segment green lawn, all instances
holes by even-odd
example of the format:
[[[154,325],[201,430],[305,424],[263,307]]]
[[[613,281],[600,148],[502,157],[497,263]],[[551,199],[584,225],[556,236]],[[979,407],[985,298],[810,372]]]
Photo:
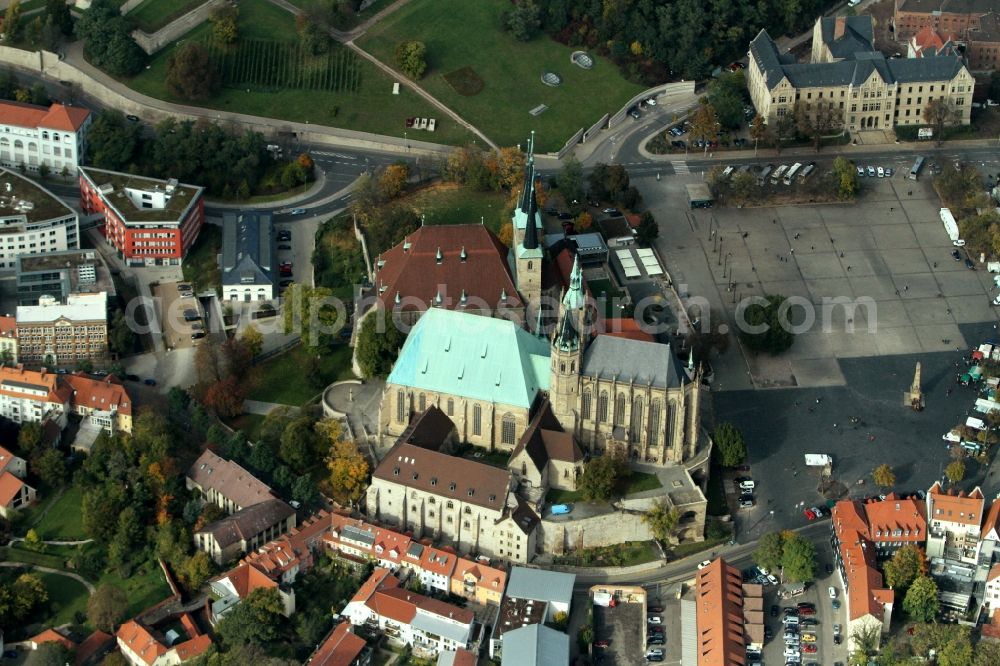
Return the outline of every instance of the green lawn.
[[[628,495],[645,491],[657,489],[663,487],[659,479],[655,474],[651,474],[639,472],[632,472],[626,480],[624,485],[625,489],[624,494]]]
[[[210,100],[199,105],[209,108],[266,117],[338,127],[400,137],[407,131],[405,120],[410,117],[433,117],[438,120],[435,133],[410,130],[408,136],[413,140],[421,139],[444,144],[463,144],[473,139],[470,133],[434,109],[406,85],[401,85],[400,95],[392,95],[393,80],[371,63],[359,57],[356,65],[361,75],[357,91],[348,93],[301,89],[265,90],[252,87],[223,88]],[[265,0],[241,0],[240,5],[239,27],[241,37],[291,42],[297,40],[293,15]],[[206,42],[211,39],[211,27],[206,21],[151,58],[147,69],[126,82],[133,89],[153,97],[179,103],[191,103],[171,96],[166,87],[167,58],[182,40],[195,40]],[[333,50],[347,48],[334,44]]]
[[[482,222],[495,233],[499,233],[503,224],[510,221],[505,196],[501,193],[489,191],[484,192],[458,185],[447,183],[423,189],[400,200],[401,203],[411,206],[417,213],[425,216],[425,223],[429,225],[446,224],[478,224]]]
[[[359,242],[354,234],[352,222],[349,212],[342,214],[323,223],[317,231],[312,259],[315,285],[331,289],[333,296],[346,301],[353,299],[354,285],[362,282],[365,278],[365,265]]]
[[[726,501],[723,483],[723,474],[721,469],[714,465],[712,467],[707,486],[707,506],[706,510],[708,515],[717,516],[721,516],[728,515],[730,512]]]
[[[346,14],[336,13],[333,23],[335,27],[341,30],[349,30],[367,20],[392,3],[396,0],[376,0],[359,13],[353,13]],[[290,3],[301,9],[313,4],[315,0],[289,0]]]
[[[528,43],[518,42],[501,30],[502,14],[512,6],[506,0],[413,0],[373,26],[359,41],[360,46],[390,65],[394,64],[394,51],[400,42],[412,38],[426,43],[428,68],[420,84],[429,92],[456,111],[500,145],[524,144],[531,130],[537,130],[536,148],[542,151],[558,150],[574,132],[595,122],[605,113],[616,111],[643,88],[624,80],[613,62],[591,53],[595,61],[592,70],[584,70],[571,62],[570,56],[574,50],[540,34]],[[461,95],[444,77],[450,73],[455,81],[457,71],[467,67],[464,80],[483,84],[477,94]],[[543,72],[554,72],[562,78],[561,86],[551,87],[540,82]],[[541,103],[549,108],[536,117],[528,113]]]
[[[563,489],[550,488],[546,495],[546,500],[548,504],[561,504],[577,502],[582,500],[582,495],[579,491],[561,490]]]
[[[321,354],[320,361],[324,384],[322,388],[317,388],[309,383],[305,369],[309,367],[309,354],[320,351],[304,344],[300,344],[284,354],[271,358],[257,366],[257,378],[248,398],[261,401],[296,406],[302,405],[322,392],[326,385],[334,381],[353,378],[351,370],[351,348],[346,345],[336,345],[333,354]]]
[[[183,276],[185,280],[192,283],[196,291],[207,289],[218,289],[221,283],[221,275],[217,255],[221,253],[222,233],[221,227],[209,224],[205,224],[202,228],[198,237],[185,258],[182,267]]]
[[[159,566],[154,563],[145,574],[137,572],[127,579],[123,579],[116,574],[109,573],[102,576],[94,585],[110,584],[120,588],[125,592],[129,604],[126,617],[133,617],[142,611],[161,601],[171,594],[170,589]]]
[[[2,553],[0,560],[19,562],[57,569],[61,569],[65,566],[66,558],[61,554],[44,552],[40,553],[25,549],[22,544],[16,544],[0,550]]]
[[[183,15],[203,4],[207,0],[145,0],[126,16],[135,21],[136,26],[144,32],[152,34]]]
[[[556,564],[585,567],[590,566],[631,566],[653,561],[659,559],[662,555],[653,540],[627,542],[613,546],[599,547],[580,550],[564,556],[558,556],[554,559]]]
[[[38,524],[34,527],[39,535],[44,540],[64,540],[69,541],[86,539],[87,537],[83,530],[81,512],[82,498],[82,490],[77,486],[70,486],[61,496]]]
[[[49,598],[48,606],[49,612],[46,619],[48,625],[58,626],[75,622],[74,615],[78,612],[85,613],[89,594],[86,587],[78,581],[69,577],[45,572],[34,572],[43,582],[48,592]]]
[[[610,280],[605,279],[603,280],[588,280],[587,285],[593,297],[600,302],[603,302],[605,318],[617,318],[622,316],[622,310],[617,307],[616,299],[621,299],[625,294],[618,290]]]
[[[242,431],[245,437],[251,441],[255,441],[258,435],[259,430],[266,416],[255,414],[242,414],[234,418],[227,421],[227,425],[236,430]]]

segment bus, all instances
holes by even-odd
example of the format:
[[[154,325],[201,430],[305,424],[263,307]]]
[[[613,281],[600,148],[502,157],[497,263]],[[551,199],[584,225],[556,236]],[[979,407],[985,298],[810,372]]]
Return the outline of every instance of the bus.
[[[814,161],[804,167],[800,175],[802,181],[805,181],[814,170],[816,165]]]
[[[786,186],[790,186],[793,182],[800,169],[802,168],[802,164],[796,162],[786,173],[783,181]]]
[[[784,175],[788,168],[788,165],[781,165],[771,174],[771,180],[772,184],[778,184],[782,179]]]
[[[914,164],[910,171],[908,178],[914,181],[918,179],[918,175],[924,163],[925,159],[923,156],[918,156],[916,159]]]
[[[758,177],[758,185],[762,186],[766,183],[774,169],[774,164],[768,164],[762,170]]]

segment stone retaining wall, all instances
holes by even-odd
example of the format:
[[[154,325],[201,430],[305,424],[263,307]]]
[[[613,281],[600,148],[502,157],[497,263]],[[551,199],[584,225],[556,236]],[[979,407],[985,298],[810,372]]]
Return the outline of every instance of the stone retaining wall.
[[[591,517],[566,521],[542,520],[540,527],[540,538],[543,544],[542,551],[554,555],[560,555],[582,548],[589,548],[616,545],[626,541],[648,541],[654,538],[650,529],[642,520],[641,513],[615,512]]]
[[[153,55],[167,45],[185,34],[207,20],[213,9],[226,3],[229,0],[209,0],[173,21],[151,35],[139,29],[132,31],[132,36],[143,50],[149,55]]]

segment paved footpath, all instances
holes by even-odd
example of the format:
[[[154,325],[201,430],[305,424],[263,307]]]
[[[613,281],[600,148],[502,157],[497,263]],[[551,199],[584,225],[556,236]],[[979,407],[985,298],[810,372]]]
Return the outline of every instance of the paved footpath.
[[[265,416],[275,409],[282,407],[289,407],[292,409],[297,411],[299,407],[290,405],[286,405],[278,403],[267,402],[252,400],[245,400],[244,402],[243,409],[244,413],[256,414]]]
[[[42,572],[69,577],[76,580],[85,586],[91,596],[95,593],[94,585],[79,575],[75,573],[65,571],[42,566],[18,562],[0,562],[0,567],[19,568],[30,568]]]

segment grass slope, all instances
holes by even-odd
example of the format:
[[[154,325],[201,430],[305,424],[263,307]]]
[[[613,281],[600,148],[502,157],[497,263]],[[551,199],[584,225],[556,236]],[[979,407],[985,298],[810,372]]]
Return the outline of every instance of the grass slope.
[[[296,89],[270,91],[242,88],[224,88],[212,99],[199,105],[209,108],[297,122],[305,122],[400,137],[404,136],[406,117],[437,117],[436,132],[409,131],[408,137],[447,144],[462,144],[471,140],[471,134],[435,110],[407,86],[402,84],[399,96],[392,94],[392,80],[371,63],[359,58],[360,81],[357,92],[343,93]],[[264,0],[242,0],[240,4],[239,29],[242,38],[293,41],[297,40],[293,15]],[[146,95],[171,102],[191,104],[170,94],[166,86],[167,60],[178,44],[186,39],[207,42],[211,39],[211,27],[206,21],[151,58],[147,69],[126,82],[132,88]],[[334,44],[333,49],[346,48]]]
[[[297,406],[302,405],[322,392],[323,388],[316,388],[308,382],[309,353],[319,353],[319,351],[304,344],[300,344],[287,352],[267,360],[256,367],[257,377],[248,399]],[[334,381],[353,378],[351,371],[351,348],[346,345],[336,345],[334,353],[321,355],[320,364],[325,386]]]
[[[518,42],[501,30],[503,12],[511,7],[507,0],[412,0],[369,29],[359,41],[362,47],[388,64],[394,63],[394,50],[400,42],[410,39],[422,40],[427,46],[428,68],[421,85],[501,145],[523,144],[532,129],[537,130],[536,145],[540,151],[557,151],[578,128],[592,126],[604,113],[615,111],[643,88],[623,79],[615,65],[607,59],[596,57],[592,70],[583,70],[569,61],[573,50],[541,34],[528,43]],[[467,66],[485,82],[482,91],[474,96],[462,96],[444,77]],[[548,70],[556,73],[564,80],[561,86],[551,87],[540,82],[541,75]],[[542,103],[550,107],[539,116],[530,116],[529,111]]]
[[[423,189],[400,200],[400,203],[407,204],[425,217],[425,224],[432,225],[470,224],[484,222],[487,227],[495,233],[499,233],[501,227],[508,219],[504,194],[490,191],[482,192],[455,184],[447,183]]]
[[[206,0],[145,0],[129,13],[128,17],[134,20],[137,27],[147,33],[151,34],[166,26],[171,22],[203,4]]]
[[[59,626],[75,622],[74,616],[77,612],[85,613],[89,594],[85,586],[75,579],[65,576],[52,573],[35,571],[35,573],[42,581],[49,595],[48,610],[49,608],[48,623],[52,626]]]
[[[67,541],[82,540],[87,538],[83,529],[81,512],[82,498],[82,489],[71,485],[47,512],[44,517],[34,528],[40,537],[44,540],[62,540]]]

